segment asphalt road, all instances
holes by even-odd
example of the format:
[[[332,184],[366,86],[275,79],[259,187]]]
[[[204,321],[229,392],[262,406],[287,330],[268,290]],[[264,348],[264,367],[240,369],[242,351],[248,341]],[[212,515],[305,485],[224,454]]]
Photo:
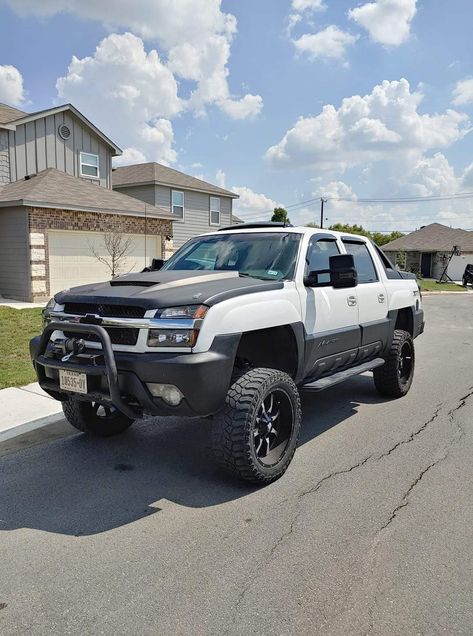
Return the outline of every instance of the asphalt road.
[[[285,477],[261,490],[235,483],[215,469],[208,446],[209,421],[144,421],[119,438],[94,441],[76,433],[0,457],[0,634],[14,634],[328,634],[473,634],[473,294],[426,297],[427,329],[417,341],[417,374],[408,397],[387,402],[374,391],[371,376],[359,377],[319,395],[304,395],[304,421],[301,444]]]

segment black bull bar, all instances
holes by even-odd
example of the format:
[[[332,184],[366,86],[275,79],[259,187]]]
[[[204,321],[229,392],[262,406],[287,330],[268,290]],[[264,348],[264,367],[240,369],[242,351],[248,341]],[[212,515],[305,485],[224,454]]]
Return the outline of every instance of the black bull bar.
[[[139,417],[139,413],[126,403],[122,398],[119,385],[117,366],[109,334],[104,328],[98,325],[63,321],[54,321],[46,325],[41,336],[37,350],[33,358],[40,386],[47,391],[57,391],[57,388],[53,387],[51,382],[43,380],[39,377],[37,365],[40,366],[86,373],[88,375],[107,375],[110,396],[109,400],[113,406],[132,419]],[[51,334],[55,331],[70,331],[76,333],[95,334],[99,339],[102,346],[102,353],[105,364],[101,365],[83,364],[60,360],[45,356]]]

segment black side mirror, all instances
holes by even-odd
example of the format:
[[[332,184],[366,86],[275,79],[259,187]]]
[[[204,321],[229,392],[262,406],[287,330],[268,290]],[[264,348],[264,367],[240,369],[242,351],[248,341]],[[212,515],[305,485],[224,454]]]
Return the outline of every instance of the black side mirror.
[[[335,288],[347,288],[356,286],[358,282],[357,277],[357,273],[354,262],[353,256],[349,254],[332,255],[329,259],[330,284]]]
[[[156,258],[153,258],[152,261],[150,269],[150,271],[156,271],[162,269],[163,266],[165,262],[165,260]]]

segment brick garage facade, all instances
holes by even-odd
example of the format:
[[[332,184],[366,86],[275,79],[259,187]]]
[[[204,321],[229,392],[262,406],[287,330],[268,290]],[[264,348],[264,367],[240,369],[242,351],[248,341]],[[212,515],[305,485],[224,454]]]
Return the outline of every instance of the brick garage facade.
[[[32,301],[42,301],[50,297],[49,278],[49,257],[48,230],[90,231],[100,233],[115,232],[127,234],[145,234],[145,227],[148,235],[161,235],[161,249],[164,259],[168,257],[172,251],[172,241],[166,240],[166,237],[172,237],[172,221],[163,219],[149,218],[145,221],[143,217],[125,215],[41,208],[28,208],[28,218],[30,249],[31,286]]]

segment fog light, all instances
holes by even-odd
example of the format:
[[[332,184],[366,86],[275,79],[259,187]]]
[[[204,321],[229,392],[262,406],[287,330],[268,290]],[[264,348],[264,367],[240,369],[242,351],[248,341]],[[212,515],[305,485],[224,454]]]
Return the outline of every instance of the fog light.
[[[180,390],[176,386],[167,384],[151,383],[147,383],[147,387],[153,397],[158,397],[164,400],[168,404],[172,406],[178,406],[184,397]]]

